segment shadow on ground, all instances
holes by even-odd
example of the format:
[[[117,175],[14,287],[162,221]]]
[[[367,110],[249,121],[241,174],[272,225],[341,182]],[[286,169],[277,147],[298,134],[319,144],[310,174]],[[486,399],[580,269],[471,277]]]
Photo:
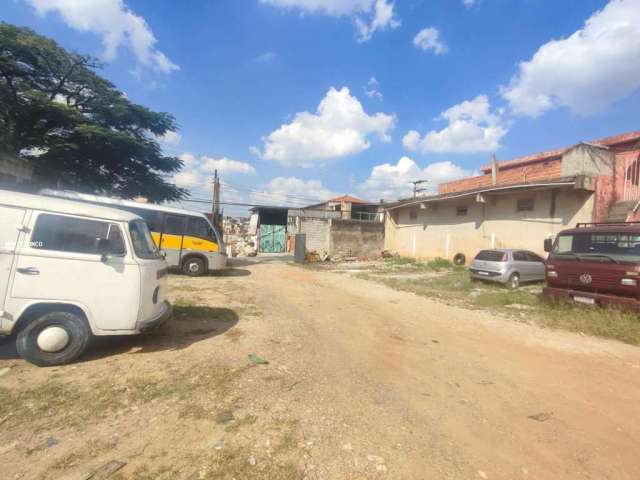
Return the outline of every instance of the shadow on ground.
[[[238,257],[229,259],[229,265],[231,268],[249,266],[258,264],[279,263],[285,263],[294,261],[293,255],[287,254],[271,254],[273,255],[265,254],[260,254],[255,257]]]
[[[219,308],[204,306],[174,306],[174,316],[164,325],[153,331],[139,335],[133,335],[94,337],[85,354],[81,357],[80,361],[91,360],[127,353],[132,354],[141,354],[169,350],[178,350],[186,348],[195,343],[221,335],[236,326],[239,320],[238,314],[233,310],[226,308]],[[9,337],[0,341],[0,359],[13,359],[20,358],[15,348],[15,338]]]
[[[230,267],[223,270],[211,272],[210,275],[216,277],[240,277],[252,275],[251,274],[250,270],[238,268]]]

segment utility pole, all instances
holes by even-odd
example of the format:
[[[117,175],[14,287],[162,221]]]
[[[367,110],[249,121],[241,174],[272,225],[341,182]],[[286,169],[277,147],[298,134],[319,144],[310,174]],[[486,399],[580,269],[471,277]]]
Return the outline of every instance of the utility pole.
[[[418,193],[425,191],[427,191],[427,188],[419,188],[419,185],[430,182],[427,180],[416,180],[416,181],[409,182],[413,184],[413,198],[416,198]]]
[[[491,163],[492,182],[492,186],[497,184],[497,176],[499,169],[499,167],[496,156],[494,153],[492,156]]]
[[[217,168],[214,172],[213,186],[212,209],[212,222],[218,229],[221,225],[220,218],[220,183],[217,171]]]

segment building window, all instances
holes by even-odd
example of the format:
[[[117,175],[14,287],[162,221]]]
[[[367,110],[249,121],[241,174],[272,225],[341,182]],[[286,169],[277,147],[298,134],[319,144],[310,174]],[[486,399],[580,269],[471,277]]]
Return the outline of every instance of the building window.
[[[517,210],[518,212],[527,211],[533,211],[534,209],[534,202],[533,198],[528,198],[524,199],[518,199],[517,202]]]
[[[456,215],[459,216],[466,216],[468,212],[468,207],[466,206],[457,206],[456,209]]]
[[[418,211],[414,209],[411,209],[409,213],[410,220],[416,220],[418,217]]]

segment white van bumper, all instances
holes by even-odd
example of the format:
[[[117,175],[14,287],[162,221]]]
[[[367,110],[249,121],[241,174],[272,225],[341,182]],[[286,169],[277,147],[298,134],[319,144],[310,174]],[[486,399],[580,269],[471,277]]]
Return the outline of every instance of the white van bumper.
[[[225,252],[221,251],[216,253],[208,255],[208,265],[210,271],[223,270],[227,267],[227,262],[228,258]]]
[[[140,332],[148,331],[156,328],[164,324],[171,318],[172,314],[172,305],[167,301],[163,301],[161,312],[156,316],[150,319],[143,320],[136,323],[136,330]]]

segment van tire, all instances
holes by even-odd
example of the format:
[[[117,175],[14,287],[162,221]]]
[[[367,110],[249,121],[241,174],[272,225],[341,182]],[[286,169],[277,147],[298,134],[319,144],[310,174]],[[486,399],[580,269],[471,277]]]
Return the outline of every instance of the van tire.
[[[184,274],[195,277],[205,275],[207,268],[204,260],[198,257],[189,257],[183,261],[182,270]]]
[[[91,338],[91,331],[85,319],[75,313],[61,311],[47,313],[29,322],[18,334],[16,340],[16,347],[19,355],[29,362],[42,367],[58,365],[71,362],[76,359],[86,350]],[[38,341],[40,334],[50,327],[57,327],[67,333],[68,340],[65,346],[57,351],[46,351],[40,348]]]

